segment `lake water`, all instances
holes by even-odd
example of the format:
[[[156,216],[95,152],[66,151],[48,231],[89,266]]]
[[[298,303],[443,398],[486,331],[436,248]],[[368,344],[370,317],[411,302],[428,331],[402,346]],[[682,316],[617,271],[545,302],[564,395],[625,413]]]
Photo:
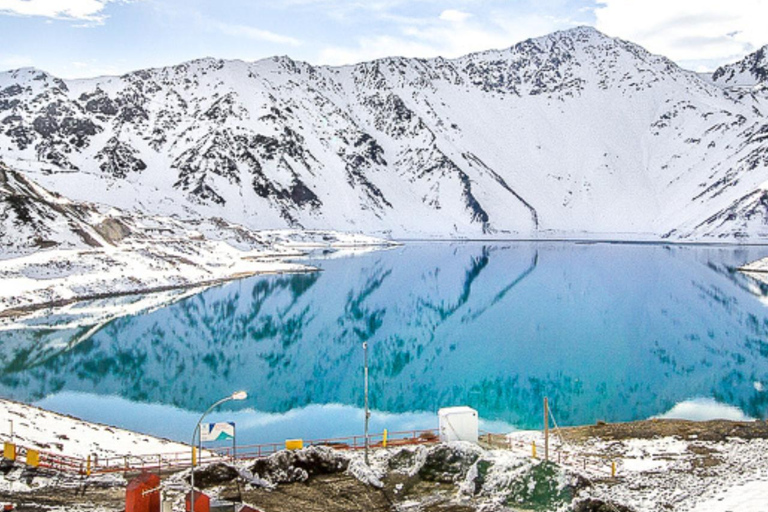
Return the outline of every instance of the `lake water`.
[[[145,311],[108,320],[71,322],[78,310],[89,311],[134,300],[125,298],[86,304],[29,323],[28,328],[0,331],[0,395],[89,419],[186,441],[201,411],[217,399],[244,388],[251,395],[246,401],[227,404],[210,419],[236,421],[241,442],[278,442],[290,437],[311,438],[359,434],[363,431],[363,340],[369,343],[372,431],[436,427],[436,410],[444,406],[467,405],[477,408],[486,429],[541,428],[541,399],[548,395],[556,420],[562,425],[643,419],[682,407],[707,416],[708,410],[765,419],[768,410],[768,290],[734,268],[768,254],[768,247],[675,246],[595,243],[412,243],[397,248],[354,256],[310,259],[323,272],[248,278],[183,298],[173,297]]]

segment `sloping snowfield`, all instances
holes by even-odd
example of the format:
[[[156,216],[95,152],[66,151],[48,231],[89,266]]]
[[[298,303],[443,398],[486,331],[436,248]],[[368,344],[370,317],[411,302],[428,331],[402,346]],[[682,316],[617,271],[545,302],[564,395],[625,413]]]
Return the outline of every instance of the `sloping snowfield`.
[[[187,445],[110,426],[93,423],[42,409],[37,407],[0,398],[0,437],[5,441],[12,441],[19,445],[48,452],[83,458],[94,453],[102,457],[113,456],[159,454],[186,451]]]

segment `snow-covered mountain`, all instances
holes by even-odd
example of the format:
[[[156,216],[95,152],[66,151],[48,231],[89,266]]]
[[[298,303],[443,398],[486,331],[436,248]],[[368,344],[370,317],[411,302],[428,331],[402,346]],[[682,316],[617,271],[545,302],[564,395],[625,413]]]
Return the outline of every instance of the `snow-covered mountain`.
[[[366,236],[314,230],[277,230],[256,232],[218,218],[181,221],[172,218],[125,211],[100,204],[73,201],[47,190],[30,179],[0,163],[0,328],[8,318],[38,309],[44,305],[65,305],[81,299],[176,289],[205,287],[225,281],[260,273],[302,272],[314,270],[306,265],[288,262],[286,258],[305,255],[300,249],[320,248],[329,253],[337,250],[372,250],[390,247],[393,243]],[[176,300],[183,292],[169,294]],[[148,307],[153,307],[153,299],[148,302]]]
[[[144,244],[156,247],[177,244],[187,245],[186,250],[192,250],[193,245],[201,246],[208,240],[227,242],[230,246],[244,251],[260,250],[278,253],[282,250],[277,244],[288,242],[269,233],[256,233],[217,218],[183,223],[174,219],[127,212],[97,203],[73,201],[46,189],[19,172],[9,168],[0,161],[0,260],[29,255],[40,249],[54,248],[60,250],[95,250],[120,247],[121,245]]]
[[[726,86],[739,86],[754,87],[760,85],[768,85],[768,45],[767,45],[736,63],[723,66],[717,69],[712,76],[712,80],[716,83]]]
[[[253,228],[329,228],[397,236],[546,237],[621,236],[635,238],[760,238],[768,236],[766,216],[768,169],[768,96],[765,92],[765,48],[704,78],[631,43],[606,36],[591,28],[581,27],[518,43],[509,49],[482,52],[451,60],[390,58],[344,67],[322,67],[278,57],[252,63],[203,59],[169,67],[85,80],[62,80],[32,68],[0,73],[0,157],[49,188],[75,199],[95,200],[124,208],[188,218],[218,217]]]

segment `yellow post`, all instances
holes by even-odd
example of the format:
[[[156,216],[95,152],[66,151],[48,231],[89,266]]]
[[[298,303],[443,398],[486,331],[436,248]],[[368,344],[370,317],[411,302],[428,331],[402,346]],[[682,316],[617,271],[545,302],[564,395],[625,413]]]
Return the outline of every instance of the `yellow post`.
[[[31,449],[28,449],[26,455],[26,464],[31,467],[38,467],[40,458],[39,451]]]
[[[536,445],[534,440],[532,443],[532,458],[537,458],[536,449]]]
[[[13,443],[5,442],[4,445],[3,457],[8,460],[15,461],[16,459],[16,447]]]
[[[89,454],[87,458],[86,465],[86,476],[90,476],[91,474],[91,455]]]
[[[615,461],[612,461],[611,470],[611,476],[612,478],[615,477],[616,473],[616,465]]]
[[[382,446],[385,448],[387,447],[387,439],[388,433],[387,429],[384,429],[383,434]]]
[[[192,449],[192,467],[195,467],[197,464],[197,449],[198,448],[194,447]]]
[[[301,439],[290,439],[285,441],[285,446],[286,450],[301,450],[303,447],[303,440]]]

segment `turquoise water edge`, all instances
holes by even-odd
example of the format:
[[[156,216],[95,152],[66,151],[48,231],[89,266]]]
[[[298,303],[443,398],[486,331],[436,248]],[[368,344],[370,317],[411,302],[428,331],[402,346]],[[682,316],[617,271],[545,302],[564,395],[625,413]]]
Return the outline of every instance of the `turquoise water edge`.
[[[439,407],[468,404],[478,410],[486,430],[541,427],[541,399],[547,395],[559,425],[643,419],[667,413],[684,404],[699,411],[710,408],[740,417],[766,418],[768,403],[768,289],[735,268],[768,254],[768,247],[589,243],[410,243],[393,249],[343,257],[315,255],[307,261],[323,269],[318,273],[254,277],[229,283],[135,314],[126,315],[98,324],[76,323],[55,314],[18,329],[0,331],[0,395],[87,419],[181,440],[188,438],[200,412],[218,399],[240,389],[249,390],[249,400],[218,411],[210,419],[237,422],[239,441],[252,443],[360,434],[363,426],[363,341],[370,343],[372,431],[434,428]]]

